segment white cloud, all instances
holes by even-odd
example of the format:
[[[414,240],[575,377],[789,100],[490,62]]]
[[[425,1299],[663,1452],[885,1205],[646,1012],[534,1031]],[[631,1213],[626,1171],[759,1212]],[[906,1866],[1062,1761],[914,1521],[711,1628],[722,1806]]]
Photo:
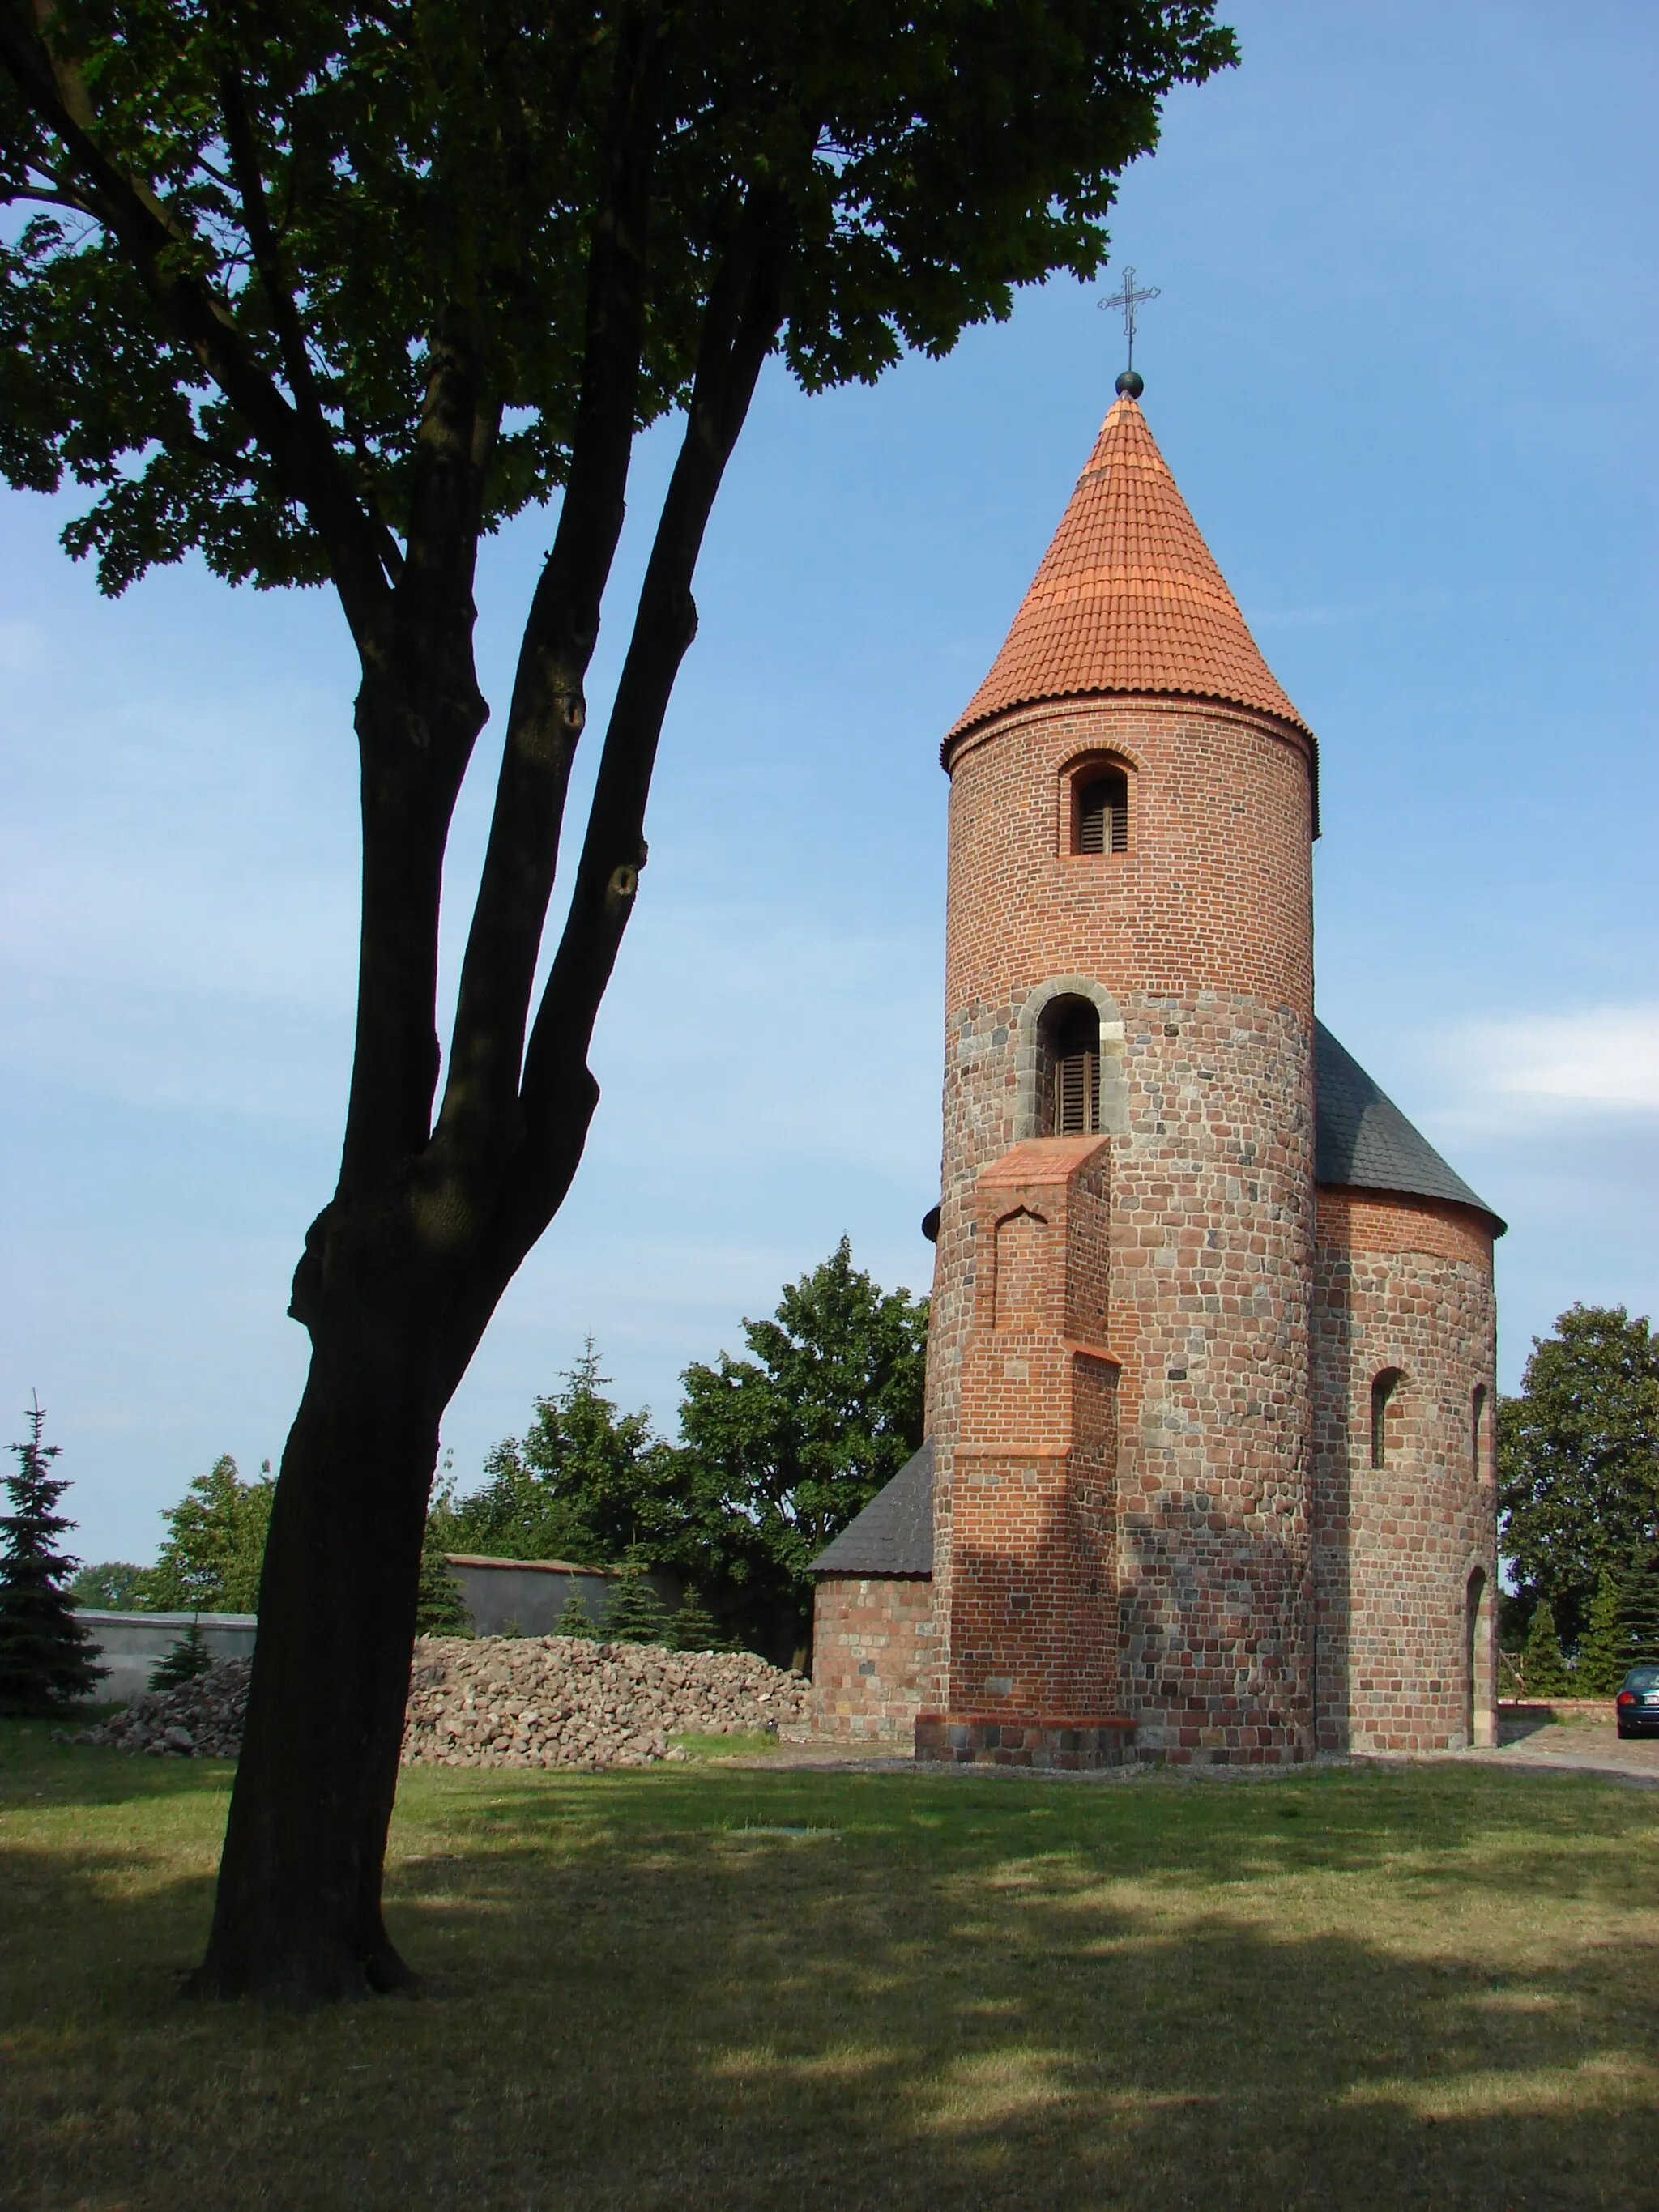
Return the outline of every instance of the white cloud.
[[[1659,1111],[1659,1003],[1600,1006],[1566,1015],[1529,1014],[1471,1025],[1459,1037],[1461,1072],[1471,1086],[1480,1082],[1511,1099],[1528,1099],[1565,1109]]]

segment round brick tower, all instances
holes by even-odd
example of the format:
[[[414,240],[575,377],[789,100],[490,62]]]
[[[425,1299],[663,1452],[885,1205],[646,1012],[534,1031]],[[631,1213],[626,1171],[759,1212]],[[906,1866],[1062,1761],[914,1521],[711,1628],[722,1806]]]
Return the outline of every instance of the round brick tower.
[[[942,1657],[925,1698],[957,1755],[996,1755],[1012,1731],[1047,1731],[1073,1764],[1106,1759],[1133,1723],[1136,1751],[1175,1759],[1291,1760],[1311,1752],[1310,1306],[1315,1233],[1311,870],[1316,763],[1313,738],[1265,665],[1134,402],[1126,394],[1110,410],[1051,545],[990,672],[942,748],[951,779],[943,1175],[929,1360],[929,1425],[934,1449],[934,1616]]]

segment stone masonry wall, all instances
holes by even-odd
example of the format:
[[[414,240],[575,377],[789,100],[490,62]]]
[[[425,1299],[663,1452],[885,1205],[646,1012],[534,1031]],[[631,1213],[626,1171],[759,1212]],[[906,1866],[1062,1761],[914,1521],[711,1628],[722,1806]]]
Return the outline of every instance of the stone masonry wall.
[[[1324,1750],[1427,1751],[1496,1741],[1495,1318],[1491,1224],[1471,1208],[1383,1194],[1321,1188],[1314,1318],[1316,1474],[1315,1538],[1319,1743]],[[1401,1374],[1386,1404],[1382,1468],[1372,1466],[1372,1383],[1390,1369]]]
[[[933,1584],[927,1577],[869,1578],[820,1577],[815,1594],[811,1712],[815,1733],[827,1737],[910,1744],[915,1716],[921,1704],[921,1683],[933,1674]]]
[[[981,1255],[975,1187],[981,1170],[1037,1131],[1033,1073],[1036,1013],[1048,999],[1092,981],[1111,1095],[1109,1347],[1117,1358],[1115,1526],[1120,1711],[1136,1717],[1139,1754],[1178,1759],[1299,1758],[1310,1747],[1309,1304],[1312,1270],[1311,758],[1304,738],[1267,716],[1194,702],[1108,698],[1021,709],[964,739],[951,756],[944,1162],[929,1360],[929,1426],[937,1447],[935,1565],[941,1620],[951,1618],[963,1376]],[[1107,756],[1125,767],[1131,782],[1128,851],[1074,856],[1068,849],[1073,776]]]

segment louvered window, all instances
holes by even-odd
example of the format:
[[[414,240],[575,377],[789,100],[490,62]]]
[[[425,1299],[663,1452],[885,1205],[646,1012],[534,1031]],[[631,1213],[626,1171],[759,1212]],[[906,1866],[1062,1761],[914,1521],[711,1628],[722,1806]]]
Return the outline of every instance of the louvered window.
[[[1069,996],[1054,1000],[1045,1011],[1040,1027],[1039,1127],[1045,1133],[1061,1136],[1099,1132],[1100,1024],[1097,1012],[1090,1002]]]
[[[1085,855],[1127,853],[1128,839],[1128,798],[1127,774],[1120,770],[1109,770],[1091,777],[1078,790],[1075,851]]]
[[[1069,1054],[1059,1060],[1056,1070],[1057,1134],[1094,1133],[1099,1129],[1099,1056],[1097,1051],[1087,1050]]]

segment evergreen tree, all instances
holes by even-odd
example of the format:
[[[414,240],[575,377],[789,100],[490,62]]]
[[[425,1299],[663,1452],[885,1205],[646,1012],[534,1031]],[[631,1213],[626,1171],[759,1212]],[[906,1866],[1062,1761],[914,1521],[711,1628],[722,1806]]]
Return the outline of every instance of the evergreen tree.
[[[1579,1650],[1573,1680],[1584,1696],[1611,1696],[1619,1689],[1630,1668],[1640,1663],[1659,1663],[1659,1577],[1640,1571],[1620,1573],[1604,1571],[1589,1609],[1589,1627]]]
[[[573,1585],[551,1632],[555,1635],[586,1640],[598,1640],[602,1632],[593,1617],[583,1605],[578,1589]]]
[[[661,1599],[636,1564],[629,1565],[603,1611],[599,1633],[606,1641],[645,1645],[668,1646],[671,1639],[669,1616]]]
[[[185,1632],[153,1669],[148,1680],[148,1688],[154,1692],[175,1688],[207,1673],[212,1663],[211,1654],[198,1624],[193,1620]]]
[[[27,1442],[9,1445],[18,1469],[4,1480],[10,1509],[0,1522],[0,1711],[14,1714],[43,1713],[91,1695],[109,1670],[94,1663],[89,1632],[77,1619],[65,1583],[76,1563],[56,1550],[56,1540],[76,1524],[53,1511],[69,1485],[51,1469],[62,1448],[41,1443],[44,1414],[36,1400],[26,1416],[30,1427]]]
[[[1529,1698],[1548,1698],[1569,1694],[1571,1686],[1556,1632],[1553,1611],[1547,1601],[1540,1601],[1534,1609],[1520,1661],[1520,1671],[1526,1694]]]
[[[702,1651],[723,1650],[727,1647],[716,1621],[703,1605],[694,1583],[688,1583],[680,1606],[670,1622],[672,1648],[679,1651]]]
[[[424,1636],[471,1638],[474,1633],[473,1623],[457,1578],[446,1557],[446,1548],[429,1514],[424,1534],[417,1597],[416,1633]]]

